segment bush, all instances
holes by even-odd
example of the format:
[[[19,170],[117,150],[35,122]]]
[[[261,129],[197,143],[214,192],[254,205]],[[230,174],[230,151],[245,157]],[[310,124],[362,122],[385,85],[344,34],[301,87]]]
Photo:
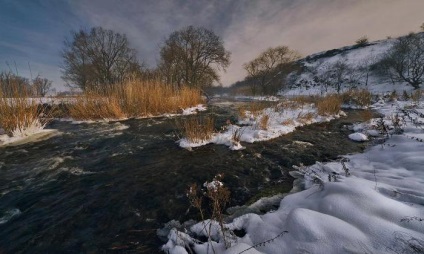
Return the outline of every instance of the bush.
[[[319,99],[318,100],[316,104],[317,110],[319,115],[333,115],[338,114],[341,108],[342,100],[341,96],[340,96],[336,94],[331,94],[333,95],[328,95]]]
[[[369,42],[368,38],[367,36],[363,36],[361,37],[355,41],[356,45],[358,45],[363,46],[368,44]]]
[[[352,89],[342,94],[343,103],[352,104],[353,104],[364,107],[369,106],[372,102],[372,95],[368,90],[364,89]]]

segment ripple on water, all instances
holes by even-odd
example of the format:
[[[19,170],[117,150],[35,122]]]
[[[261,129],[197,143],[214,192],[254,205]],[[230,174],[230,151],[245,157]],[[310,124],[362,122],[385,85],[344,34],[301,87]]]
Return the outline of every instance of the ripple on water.
[[[1,211],[0,209],[0,225],[6,223],[11,219],[16,216],[17,216],[22,213],[21,212],[19,209],[15,208],[11,209],[5,211]]]

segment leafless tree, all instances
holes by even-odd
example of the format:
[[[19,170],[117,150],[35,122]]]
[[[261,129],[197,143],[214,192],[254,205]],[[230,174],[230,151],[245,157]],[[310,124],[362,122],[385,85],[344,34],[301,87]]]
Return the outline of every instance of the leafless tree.
[[[43,78],[39,76],[37,76],[33,81],[32,87],[34,92],[34,95],[44,97],[49,91],[52,85],[52,81],[48,80],[47,78]]]
[[[164,81],[177,87],[185,85],[192,87],[197,87],[201,88],[210,86],[215,82],[219,82],[218,70],[226,70],[230,62],[230,53],[224,48],[222,39],[213,32],[204,28],[190,26],[174,32],[165,41],[160,51],[160,62],[158,68]]]
[[[419,89],[424,80],[424,36],[421,34],[412,34],[412,33],[407,36],[397,39],[390,50],[386,53],[378,64],[380,66],[380,70],[389,78],[396,82],[405,82],[410,85],[415,89]]]
[[[286,46],[280,46],[273,48],[269,48],[263,52],[256,58],[249,62],[242,65],[248,74],[247,78],[251,83],[252,92],[255,94],[259,91],[259,87],[263,94],[273,93],[280,89],[283,81],[283,74],[287,74],[294,70],[296,60],[300,59],[300,54],[296,51],[290,49]]]
[[[63,78],[70,86],[75,86],[83,90],[90,90],[103,91],[114,84],[121,82],[133,72],[138,70],[141,67],[137,60],[135,50],[129,47],[129,43],[125,35],[117,33],[111,30],[107,30],[100,27],[95,27],[88,32],[84,30],[76,32],[72,32],[72,40],[68,40],[64,41],[65,47],[62,53],[64,64],[62,68]]]

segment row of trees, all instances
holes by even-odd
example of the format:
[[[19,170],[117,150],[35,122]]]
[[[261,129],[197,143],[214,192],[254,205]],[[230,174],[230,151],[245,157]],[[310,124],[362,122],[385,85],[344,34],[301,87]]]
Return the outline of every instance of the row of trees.
[[[10,72],[0,72],[0,90],[5,96],[11,97],[24,94],[28,96],[44,97],[50,90],[53,83],[49,80],[40,76],[38,76],[31,80],[20,76]]]
[[[77,87],[83,90],[91,90],[102,91],[117,83],[121,83],[128,78],[135,77],[143,79],[158,79],[177,88],[185,85],[200,88],[210,87],[220,81],[218,73],[222,70],[226,70],[230,63],[230,53],[224,48],[222,39],[211,31],[204,28],[190,26],[172,33],[161,45],[158,67],[148,70],[143,64],[139,62],[135,50],[130,45],[126,36],[100,27],[93,28],[89,31],[82,30],[72,33],[72,39],[65,42],[65,47],[62,54],[64,60],[63,71],[63,79],[71,86]],[[355,66],[348,65],[344,59],[320,67],[320,69],[306,68],[312,75],[314,84],[320,84],[325,92],[331,86],[339,92],[344,84],[354,86],[362,83],[367,84],[369,75],[373,70],[388,77],[394,82],[405,82],[418,89],[423,82],[424,74],[424,37],[415,33],[397,40],[389,51],[382,56],[367,59]],[[288,75],[294,71],[302,69],[299,62],[301,55],[296,51],[290,49],[286,46],[279,46],[265,50],[257,57],[243,65],[247,75],[245,81],[253,94],[274,94],[289,82]],[[356,40],[356,44],[364,46],[369,43],[366,36]]]
[[[173,85],[178,88],[184,85],[201,88],[210,86],[215,82],[219,82],[218,70],[226,70],[230,62],[230,53],[224,48],[222,40],[211,31],[204,28],[197,28],[190,26],[172,33],[164,42],[160,51],[160,60],[157,68],[149,70],[137,60],[136,51],[130,47],[129,42],[126,36],[100,27],[92,28],[89,32],[82,30],[72,33],[72,39],[65,42],[65,47],[62,54],[64,60],[63,71],[63,79],[71,86],[75,86],[83,90],[103,91],[115,84],[120,83],[131,77],[146,79],[154,78]]]

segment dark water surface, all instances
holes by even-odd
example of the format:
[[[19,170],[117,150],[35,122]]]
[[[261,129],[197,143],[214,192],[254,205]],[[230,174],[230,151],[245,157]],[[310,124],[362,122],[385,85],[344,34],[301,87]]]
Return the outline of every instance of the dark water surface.
[[[175,119],[162,118],[131,120],[116,123],[74,124],[67,122],[54,121],[49,127],[59,130],[62,134],[44,141],[13,147],[0,148],[0,253],[157,253],[162,242],[156,237],[156,229],[173,218],[181,221],[196,218],[194,212],[186,213],[189,206],[185,193],[188,185],[195,182],[201,184],[218,173],[225,173],[224,183],[231,189],[231,206],[244,204],[269,193],[286,192],[291,189],[293,179],[287,173],[294,164],[306,164],[333,159],[340,155],[362,151],[365,145],[349,141],[347,135],[351,132],[341,126],[360,120],[358,111],[350,111],[347,118],[300,128],[293,133],[270,141],[244,145],[247,149],[240,151],[231,151],[225,146],[209,145],[189,151],[179,148],[175,141]],[[231,107],[214,105],[204,114],[215,114],[217,126],[223,125],[227,119],[234,118],[235,114]],[[312,146],[299,143],[294,141],[310,142]]]

